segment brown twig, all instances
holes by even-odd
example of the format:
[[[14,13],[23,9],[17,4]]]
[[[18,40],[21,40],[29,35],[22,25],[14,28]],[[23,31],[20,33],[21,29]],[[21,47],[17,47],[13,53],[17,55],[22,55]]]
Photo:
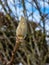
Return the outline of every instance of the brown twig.
[[[19,47],[21,42],[19,41],[21,40],[16,40],[16,43],[13,50],[11,60],[6,64],[8,65],[12,65],[14,61],[14,59],[16,52],[17,51]]]
[[[5,55],[4,56],[4,52],[0,51],[0,64],[2,65],[2,64],[6,65],[6,64],[8,61]]]

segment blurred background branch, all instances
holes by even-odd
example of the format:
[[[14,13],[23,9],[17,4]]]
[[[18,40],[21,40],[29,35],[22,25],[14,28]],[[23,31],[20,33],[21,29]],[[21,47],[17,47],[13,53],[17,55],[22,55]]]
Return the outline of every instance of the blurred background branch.
[[[28,27],[28,32],[24,42],[22,43],[24,44],[21,44],[15,55],[15,58],[13,64],[14,65],[22,63],[22,65],[46,65],[44,64],[49,63],[49,1],[47,0],[48,1],[44,0],[39,0],[41,1],[37,0],[0,0],[0,55],[1,53],[0,58],[0,62],[4,64],[1,65],[6,65],[6,64],[11,58],[13,49],[16,42],[16,30],[21,17],[22,15],[25,19],[26,18],[27,23]]]

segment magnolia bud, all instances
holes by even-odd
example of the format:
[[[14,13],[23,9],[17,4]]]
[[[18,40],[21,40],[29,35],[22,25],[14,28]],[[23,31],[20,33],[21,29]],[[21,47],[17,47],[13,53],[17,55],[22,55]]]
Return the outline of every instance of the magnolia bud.
[[[26,37],[27,31],[27,23],[25,18],[23,17],[21,17],[21,19],[16,30],[16,35],[18,39],[24,39]]]

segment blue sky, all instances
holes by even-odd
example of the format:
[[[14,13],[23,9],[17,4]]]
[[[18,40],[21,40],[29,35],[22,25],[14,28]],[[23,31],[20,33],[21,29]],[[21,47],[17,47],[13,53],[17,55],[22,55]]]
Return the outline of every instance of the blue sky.
[[[19,13],[23,11],[22,5],[18,2],[18,0],[16,0],[15,6],[17,7],[17,13],[19,17],[21,15],[21,13]],[[29,12],[28,12],[28,16],[32,12],[32,5],[27,2],[25,3],[26,7]],[[8,0],[8,3],[13,12],[16,13],[15,9],[13,5],[14,5],[13,0],[10,0],[10,1]],[[45,2],[45,13],[49,13],[49,5]],[[41,5],[41,11],[44,12],[44,6],[42,1],[40,1],[40,5]],[[37,10],[35,9],[35,7],[33,7],[33,11],[34,13],[39,14],[39,13],[37,13]],[[28,0],[28,1],[31,1],[31,0]],[[37,6],[34,4],[34,6]],[[13,5],[12,4],[13,4]],[[34,11],[35,11],[35,12]]]
[[[23,9],[21,4],[19,4],[21,3],[17,1],[19,0],[15,0],[16,3],[14,4],[13,1],[14,0],[7,0],[9,5],[11,9],[14,13],[15,15],[16,12],[14,6],[15,5],[17,8],[18,13],[17,11],[18,15],[19,17],[21,13],[20,13]],[[31,7],[33,6],[31,4],[27,2],[27,0],[25,2],[25,4],[28,11],[29,11],[28,14],[32,12],[32,8],[34,13],[34,11],[37,12],[37,11],[35,7]],[[49,13],[49,6],[45,1],[45,13]],[[39,1],[39,2],[41,9],[42,13],[44,8],[43,1]],[[28,0],[30,2],[33,0]],[[34,2],[33,4],[35,6],[36,6]],[[1,10],[1,5],[0,8]]]
[[[22,11],[23,11],[22,4],[20,2],[18,2],[18,0],[15,0],[15,4],[13,3],[13,0],[7,0],[8,1],[8,4],[11,9],[13,13],[16,16],[16,14],[17,14],[20,19],[21,15],[23,15]],[[35,7],[32,7],[32,5],[30,3],[26,2],[27,0],[25,0],[25,5],[26,5],[26,8],[28,11],[27,13],[28,16],[30,15],[30,13],[32,13],[33,12],[33,17],[35,17],[33,18],[34,21],[39,22],[40,21],[40,16],[38,10],[35,7],[37,6],[35,5],[34,1],[33,4]],[[45,7],[45,15],[46,13],[49,13],[49,5],[47,4],[47,2],[45,2],[45,6],[43,5],[43,1],[42,0],[39,0],[39,3],[41,8],[41,11],[44,13],[44,7]],[[29,20],[32,20],[32,17],[31,16],[29,17]],[[47,24],[46,27],[48,30],[49,28]],[[28,0],[29,2],[31,2],[32,0]],[[1,6],[0,6],[0,10],[1,10]],[[15,5],[15,8],[14,8],[14,5]],[[2,11],[5,11],[2,9]],[[16,13],[16,11],[18,12]],[[17,8],[15,9],[15,8]],[[35,19],[34,19],[35,18]]]

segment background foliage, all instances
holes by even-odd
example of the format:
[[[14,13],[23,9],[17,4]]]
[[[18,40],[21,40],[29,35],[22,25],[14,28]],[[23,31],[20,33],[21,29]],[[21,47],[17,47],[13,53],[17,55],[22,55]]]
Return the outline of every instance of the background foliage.
[[[47,40],[49,39],[49,27],[47,30],[46,26],[48,26],[49,22],[48,23],[49,19],[49,14],[48,9],[46,13],[46,7],[45,9],[46,4],[49,5],[49,1],[45,0],[38,1],[40,0],[0,0],[0,7],[1,5],[0,12],[0,63],[4,65],[6,65],[9,60],[11,59],[11,55],[15,44],[16,42],[15,43],[16,39],[16,35],[15,31],[17,27],[20,20],[19,20],[21,16],[21,15],[27,18],[28,29],[29,31],[24,43],[20,45],[19,49],[18,50],[17,52],[16,50],[15,59],[12,61],[14,61],[13,65],[19,64],[18,65],[21,63],[23,64],[21,65],[45,65],[45,63],[49,63],[49,45]],[[35,12],[36,10],[38,13],[36,17]],[[27,8],[27,4],[28,2],[29,6]],[[40,3],[42,1],[43,5],[40,4]],[[41,5],[43,8],[42,10]],[[10,2],[10,6],[9,4]],[[19,11],[18,9],[19,7]],[[35,18],[37,17],[37,19]],[[30,25],[31,23],[31,27]],[[32,32],[33,30],[33,34]]]

